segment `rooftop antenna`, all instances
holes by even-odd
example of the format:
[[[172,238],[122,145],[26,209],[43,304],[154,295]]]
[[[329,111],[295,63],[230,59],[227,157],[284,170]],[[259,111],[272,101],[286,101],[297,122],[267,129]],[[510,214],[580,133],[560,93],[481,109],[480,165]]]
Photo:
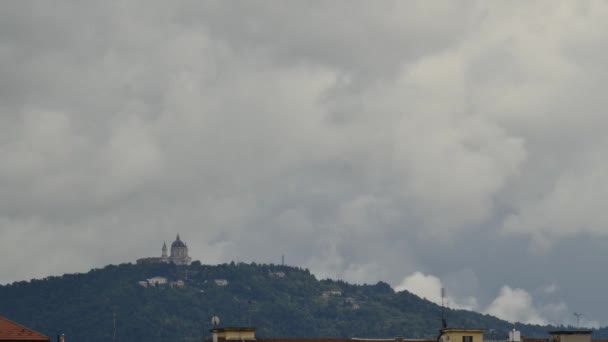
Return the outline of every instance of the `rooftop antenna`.
[[[282,260],[281,265],[284,266],[284,254],[282,254]]]
[[[220,323],[220,318],[215,314],[214,314],[211,319],[212,329],[213,334],[212,335],[212,340],[213,342],[217,342],[218,340],[218,336],[215,330]]]
[[[445,305],[444,300],[446,295],[446,291],[444,287],[442,287],[441,290],[441,314],[442,328],[447,328],[447,322],[445,318]]]
[[[114,308],[113,313],[113,337],[112,341],[115,342],[116,334],[116,313]]]
[[[584,314],[576,312],[574,312],[573,315],[576,316],[577,322],[577,329],[580,328],[580,317],[584,316]]]
[[[254,302],[251,300],[249,300],[248,303],[248,326],[250,327],[252,326],[251,321],[251,316],[252,306]]]

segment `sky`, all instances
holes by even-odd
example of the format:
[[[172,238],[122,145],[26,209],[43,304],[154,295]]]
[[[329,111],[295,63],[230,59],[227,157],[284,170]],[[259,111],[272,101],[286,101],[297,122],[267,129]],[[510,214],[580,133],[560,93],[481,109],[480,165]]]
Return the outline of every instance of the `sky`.
[[[445,286],[450,307],[473,309],[515,322],[575,324],[574,311],[583,313],[582,326],[608,326],[604,286],[608,279],[604,262],[608,257],[608,160],[607,109],[608,1],[246,1],[3,1],[0,8],[0,283],[78,272],[159,254],[163,242],[171,243],[179,232],[193,258],[207,264],[230,262],[280,263],[283,254],[287,264],[310,269],[318,278],[336,278],[358,283],[385,281],[398,290],[408,290],[437,302]]]

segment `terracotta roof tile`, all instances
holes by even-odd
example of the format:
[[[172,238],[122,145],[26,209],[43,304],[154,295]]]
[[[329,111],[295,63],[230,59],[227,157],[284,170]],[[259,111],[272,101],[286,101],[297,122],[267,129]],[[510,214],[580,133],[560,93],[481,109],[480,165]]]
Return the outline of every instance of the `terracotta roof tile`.
[[[42,334],[31,329],[14,322],[3,317],[0,317],[0,341],[50,341],[50,338]]]

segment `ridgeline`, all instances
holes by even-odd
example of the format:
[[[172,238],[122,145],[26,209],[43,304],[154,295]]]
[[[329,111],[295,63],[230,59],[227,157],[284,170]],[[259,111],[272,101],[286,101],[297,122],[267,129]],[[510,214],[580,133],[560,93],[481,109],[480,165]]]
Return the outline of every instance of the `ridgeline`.
[[[318,280],[308,270],[289,266],[234,263],[211,266],[196,261],[188,266],[177,266],[173,264],[156,264],[138,265],[130,264],[112,265],[81,274],[69,274],[37,280],[15,282],[0,287],[0,315],[19,322],[50,336],[64,332],[68,341],[111,342],[115,331],[116,341],[198,341],[209,336],[210,318],[216,313],[221,319],[221,326],[256,326],[258,336],[271,337],[392,337],[400,335],[410,338],[435,338],[441,323],[439,306],[406,291],[396,292],[386,283],[380,282],[374,285],[354,285],[342,281]],[[493,329],[492,339],[504,338],[513,325],[491,316],[469,311],[446,309],[448,326]],[[524,336],[547,337],[546,332],[556,327],[517,324]],[[139,282],[153,277],[165,277],[169,282],[184,281],[183,286],[167,284],[144,287]]]

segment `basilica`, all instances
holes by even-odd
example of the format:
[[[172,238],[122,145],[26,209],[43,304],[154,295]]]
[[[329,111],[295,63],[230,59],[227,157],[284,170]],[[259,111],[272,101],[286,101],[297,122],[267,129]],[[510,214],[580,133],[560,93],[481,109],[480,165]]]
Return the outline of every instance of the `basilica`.
[[[188,256],[188,248],[186,244],[181,240],[178,233],[176,239],[171,245],[170,255],[167,255],[167,248],[166,243],[163,243],[161,257],[152,257],[137,259],[137,264],[162,263],[173,263],[177,265],[189,265],[191,261],[191,257]]]

